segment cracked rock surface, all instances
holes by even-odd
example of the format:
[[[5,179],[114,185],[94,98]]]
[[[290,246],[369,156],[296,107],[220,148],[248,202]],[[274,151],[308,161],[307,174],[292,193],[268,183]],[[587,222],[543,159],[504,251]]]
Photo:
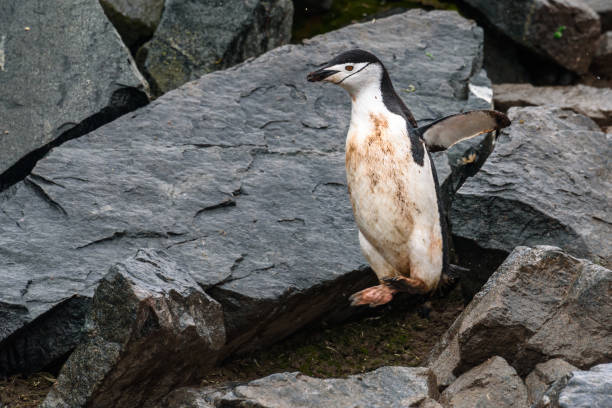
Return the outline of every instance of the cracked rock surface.
[[[38,151],[49,144],[81,135],[147,103],[148,85],[136,68],[129,53],[97,1],[81,0],[62,2],[3,0],[0,5],[0,120],[0,190],[22,178],[27,172],[28,162],[39,158]]]
[[[612,141],[591,119],[568,110],[550,106],[511,108],[507,113],[513,124],[502,131],[494,150],[478,173],[464,184],[455,196],[450,214],[454,234],[471,241],[483,248],[510,252],[518,245],[556,245],[575,255],[588,258],[604,265],[610,265],[612,258],[612,221],[611,217],[612,183],[609,173],[609,159],[612,152]]]
[[[242,385],[219,388],[189,388],[179,389],[170,394],[162,404],[163,408],[192,408],[201,407],[208,408],[236,406],[242,406],[266,408],[287,408],[291,407],[312,408],[324,407],[335,408],[350,408],[369,407],[373,408],[436,407],[435,399],[438,395],[435,378],[429,369],[424,368],[392,367],[383,367],[371,372],[350,376],[345,379],[322,379],[310,377],[298,372],[274,374]]]
[[[540,246],[534,248],[518,247],[513,251],[452,325],[430,354],[429,365],[435,373],[440,386],[449,385],[459,375],[495,355],[502,357],[522,376],[527,375],[539,363],[557,356],[580,369],[612,360],[612,303],[609,294],[612,283],[612,271],[587,260],[574,258],[556,247]]]
[[[41,329],[36,337],[22,337],[26,329],[40,328],[41,318],[54,316],[58,305],[76,295],[88,300],[111,264],[133,255],[138,248],[164,249],[169,259],[183,267],[200,286],[223,306],[227,332],[226,353],[276,341],[317,318],[339,316],[348,310],[347,296],[375,280],[360,253],[345,180],[344,147],[350,108],[349,97],[338,87],[307,84],[305,74],[344,49],[358,46],[373,51],[386,63],[396,87],[421,123],[454,112],[490,106],[490,102],[472,95],[468,83],[481,72],[483,33],[475,24],[451,12],[425,12],[417,10],[369,23],[355,25],[311,39],[306,45],[281,47],[234,68],[209,74],[159,98],[150,105],[51,151],[24,181],[0,194],[0,260],[5,278],[0,288],[0,364],[3,373],[37,369],[73,349],[75,335],[53,337],[53,352],[32,359],[30,353],[49,333]],[[77,313],[83,322],[86,310]],[[70,319],[78,329],[78,317]]]

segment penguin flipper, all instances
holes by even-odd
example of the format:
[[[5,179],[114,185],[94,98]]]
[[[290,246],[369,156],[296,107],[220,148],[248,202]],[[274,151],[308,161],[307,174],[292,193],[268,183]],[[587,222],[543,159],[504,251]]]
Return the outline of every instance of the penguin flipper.
[[[451,115],[437,120],[424,126],[415,129],[419,135],[424,141],[430,152],[445,150],[462,140],[474,137],[481,134],[499,130],[510,125],[510,121],[506,115],[500,112],[492,110],[477,110]]]

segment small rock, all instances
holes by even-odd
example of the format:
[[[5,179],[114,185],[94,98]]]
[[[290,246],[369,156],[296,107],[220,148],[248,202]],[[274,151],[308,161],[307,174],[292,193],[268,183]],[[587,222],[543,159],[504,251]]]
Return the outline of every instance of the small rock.
[[[441,394],[440,401],[444,407],[461,408],[505,408],[522,408],[527,407],[527,391],[522,381],[514,369],[502,357],[494,356],[480,365],[463,374],[458,378]]]
[[[202,389],[186,388],[177,390],[170,394],[162,404],[163,408],[195,408],[206,407],[217,408],[233,406],[267,408],[287,408],[291,407],[310,408],[356,408],[360,407],[377,408],[398,408],[402,407],[429,408],[439,407],[435,400],[438,396],[435,378],[429,369],[408,367],[383,367],[371,372],[350,376],[345,379],[322,379],[310,377],[297,372],[274,374],[245,384],[218,390],[207,388]]]
[[[603,33],[603,31],[612,30],[612,3],[608,0],[582,0],[599,15],[601,23],[601,29]]]
[[[591,68],[591,71],[599,75],[612,79],[612,31],[608,31],[600,37]],[[612,118],[608,117],[609,121],[612,122]]]
[[[576,367],[559,358],[555,358],[543,363],[537,364],[532,372],[526,377],[525,382],[527,389],[530,405],[540,400],[543,394],[544,394],[551,384],[565,376],[571,372],[577,370]]]
[[[505,358],[521,376],[527,375],[539,363],[557,356],[580,368],[612,359],[612,304],[609,293],[612,282],[612,271],[589,261],[572,257],[554,247],[541,246],[535,248],[517,247],[493,275],[456,320],[430,354],[429,363],[441,386],[452,384],[455,377],[495,355]]]
[[[293,4],[291,0],[254,1],[232,0],[220,2],[203,2],[199,0],[167,0],[161,20],[153,38],[138,51],[137,58],[148,75],[153,91],[159,95],[212,71],[224,69],[290,41],[293,12]]]
[[[535,408],[608,408],[612,406],[612,364],[602,364],[594,367],[587,371],[574,371],[553,383],[537,403],[532,406]]]
[[[542,0],[510,1],[466,0],[466,3],[475,8],[480,12],[499,30],[516,42],[555,61],[570,70],[580,73],[584,73],[588,70],[594,51],[596,42],[600,34],[600,24],[598,15],[583,2],[571,0]]]
[[[495,108],[505,112],[513,106],[529,106],[552,105],[571,110],[589,117],[603,127],[612,124],[612,89],[606,88],[597,88],[583,85],[565,86],[535,87],[529,84],[501,84],[493,86]]]
[[[113,24],[121,36],[126,45],[131,49],[133,49],[141,44],[151,38],[161,18],[164,7],[164,0],[99,0],[106,14]]]
[[[174,387],[189,384],[205,369],[215,364],[217,352],[225,342],[223,315],[221,306],[204,292],[188,273],[155,251],[141,250],[132,258],[113,266],[97,288],[92,301],[92,307],[85,324],[87,331],[85,341],[76,348],[62,369],[55,384],[42,405],[45,408],[70,406],[129,407],[151,404],[167,394]]]

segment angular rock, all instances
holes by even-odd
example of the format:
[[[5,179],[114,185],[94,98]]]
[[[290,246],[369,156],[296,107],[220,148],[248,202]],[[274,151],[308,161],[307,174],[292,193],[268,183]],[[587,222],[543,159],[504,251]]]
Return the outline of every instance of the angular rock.
[[[579,0],[534,0],[512,1],[466,0],[465,2],[479,11],[496,28],[516,42],[555,61],[562,66],[578,73],[584,73],[588,70],[594,51],[596,42],[600,34],[600,24],[598,15],[590,8]]]
[[[463,408],[471,408],[475,407],[482,408],[516,408],[527,407],[527,390],[521,379],[513,368],[502,358],[498,356],[494,356],[478,366],[463,374],[452,383],[440,396],[440,401],[444,407]]]
[[[151,38],[161,18],[164,7],[164,0],[99,0],[106,14],[113,24],[121,36],[126,45],[131,49],[140,45]]]
[[[42,406],[47,408],[68,406],[129,407],[148,405],[164,396],[175,387],[192,383],[201,372],[216,362],[217,352],[225,343],[225,332],[221,305],[207,295],[188,273],[155,251],[141,250],[133,257],[112,267],[97,288],[92,301],[92,307],[86,322],[86,338],[69,358]]]
[[[246,2],[242,0],[235,0],[220,2],[205,2],[198,0],[166,0],[163,15],[153,38],[138,51],[138,59],[149,79],[154,92],[159,95],[212,71],[226,68],[290,41],[293,13],[293,4],[291,0],[259,0]]]
[[[476,175],[468,180],[455,195],[450,215],[453,233],[462,238],[472,241],[482,248],[508,252],[520,245],[530,246],[544,244],[559,246],[580,257],[587,257],[606,266],[612,259],[612,224],[610,206],[612,199],[612,180],[608,176],[612,142],[596,124],[584,116],[554,107],[542,107],[512,108],[507,112],[513,124],[501,132],[494,151]]]
[[[245,384],[218,390],[208,388],[199,390],[191,388],[180,389],[169,395],[162,405],[166,408],[180,408],[246,406],[264,408],[296,407],[307,408],[327,407],[332,408],[356,408],[361,407],[384,408],[407,407],[432,408],[439,406],[435,401],[438,395],[435,378],[429,369],[423,368],[393,367],[383,367],[371,372],[350,376],[345,379],[322,379],[310,377],[297,372],[274,374]]]
[[[597,88],[583,85],[565,86],[535,87],[529,84],[500,84],[493,87],[495,109],[505,111],[514,106],[529,106],[552,105],[571,110],[577,113],[590,117],[602,127],[612,125],[612,89],[606,88]]]
[[[495,355],[503,357],[523,376],[533,370],[535,365],[554,357],[559,357],[578,367],[583,368],[612,359],[612,301],[609,294],[612,283],[612,271],[588,261],[574,258],[554,247],[541,246],[535,248],[517,247],[500,267],[452,325],[430,354],[429,363],[441,386],[450,385],[455,377]]]
[[[23,178],[35,163],[51,146],[86,133],[148,102],[146,82],[135,67],[129,53],[110,24],[97,1],[79,0],[68,2],[35,2],[15,0],[5,0],[0,5],[0,145],[0,190]]]
[[[591,66],[591,70],[597,74],[612,79],[612,31],[608,31],[601,36],[595,53],[595,57]],[[612,121],[612,119],[608,120]]]
[[[575,371],[556,381],[546,392],[538,402],[534,404],[534,408],[607,408],[612,406],[612,364],[602,364],[592,368],[588,371]]]
[[[166,249],[169,259],[182,266],[214,298],[224,306],[228,343],[222,354],[258,347],[277,341],[318,318],[339,319],[357,311],[348,307],[347,296],[375,281],[361,255],[345,181],[344,147],[350,112],[349,98],[339,89],[307,83],[304,76],[318,64],[352,45],[355,38],[385,61],[398,89],[420,122],[481,106],[487,101],[470,97],[469,83],[480,70],[483,30],[452,12],[414,11],[366,24],[357,24],[313,39],[306,44],[282,47],[227,71],[212,73],[156,100],[147,107],[55,149],[41,161],[27,179],[0,195],[0,261],[5,279],[0,287],[0,326],[5,336],[24,326],[38,328],[40,315],[54,316],[58,304],[76,294],[91,297],[96,284],[112,264],[133,255],[139,247]],[[16,352],[0,343],[0,361],[14,361],[8,372],[19,372],[21,367],[44,366],[45,358],[29,361],[27,350]],[[67,354],[75,340],[58,336],[55,347]]]
[[[527,388],[529,403],[531,405],[539,401],[551,384],[578,369],[562,359],[556,358],[543,363],[537,364],[532,372],[525,378],[525,384]]]
[[[589,7],[599,14],[601,25],[602,32],[605,31],[612,30],[612,3],[608,0],[583,0]]]

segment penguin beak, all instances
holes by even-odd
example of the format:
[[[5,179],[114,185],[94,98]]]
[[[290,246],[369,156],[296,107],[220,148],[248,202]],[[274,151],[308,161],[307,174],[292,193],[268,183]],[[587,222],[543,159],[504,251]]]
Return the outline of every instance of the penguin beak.
[[[325,67],[313,72],[312,72],[308,74],[307,79],[310,82],[316,82],[321,81],[330,76],[334,74],[339,72],[340,71],[327,69]]]

